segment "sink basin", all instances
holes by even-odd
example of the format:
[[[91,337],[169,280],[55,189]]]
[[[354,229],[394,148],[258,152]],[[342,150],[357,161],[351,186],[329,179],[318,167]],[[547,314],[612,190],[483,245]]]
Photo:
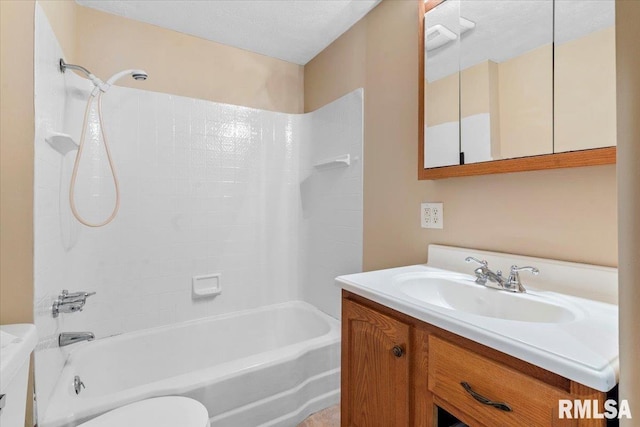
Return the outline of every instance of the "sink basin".
[[[554,299],[529,293],[520,294],[488,288],[482,285],[476,284],[471,276],[455,274],[421,273],[409,273],[395,276],[393,282],[399,291],[409,297],[420,302],[451,310],[487,317],[515,321],[543,323],[567,323],[576,319],[577,313],[575,308],[564,305]]]

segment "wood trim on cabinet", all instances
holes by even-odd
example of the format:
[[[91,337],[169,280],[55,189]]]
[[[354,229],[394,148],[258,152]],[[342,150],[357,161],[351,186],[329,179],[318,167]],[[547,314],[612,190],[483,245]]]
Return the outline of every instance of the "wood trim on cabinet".
[[[422,329],[412,328],[412,332],[411,341],[413,349],[410,360],[410,384],[411,388],[414,392],[410,402],[411,426],[433,426],[437,420],[437,411],[433,406],[433,396],[428,389],[428,341],[429,333]]]
[[[572,382],[570,391],[573,396],[582,400],[598,400],[599,413],[604,413],[604,404],[607,399],[607,393],[597,391],[579,383]],[[581,427],[602,427],[602,419],[592,418],[579,419],[578,426]]]
[[[419,57],[418,84],[419,101],[418,110],[418,180],[429,179],[422,177],[424,170],[424,127],[425,105],[424,98],[425,84],[424,80],[425,64],[425,52],[424,54],[425,44],[424,36],[425,32],[425,20],[424,16],[427,10],[425,2],[422,0],[418,0],[419,5],[418,10],[419,10],[418,15],[419,22],[418,27],[418,59]],[[434,4],[430,8],[434,7],[438,4]]]
[[[616,147],[608,147],[542,155],[511,159],[498,160],[479,163],[424,169],[424,129],[425,99],[424,92],[425,50],[424,39],[425,23],[424,14],[445,0],[418,0],[419,6],[418,44],[419,54],[418,90],[419,94],[418,117],[418,180],[432,180],[456,177],[470,176],[540,170],[614,164],[616,163]]]
[[[430,180],[456,177],[528,171],[601,165],[616,164],[616,147],[601,148],[584,150],[511,159],[498,160],[479,163],[423,169],[423,153],[420,161],[419,180]]]

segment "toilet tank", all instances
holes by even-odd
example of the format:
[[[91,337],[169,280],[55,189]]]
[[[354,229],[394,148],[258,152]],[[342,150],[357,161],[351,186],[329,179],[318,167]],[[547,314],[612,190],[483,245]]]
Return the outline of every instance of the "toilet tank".
[[[12,325],[0,325],[0,427],[23,427],[25,422],[25,414],[27,399],[27,392],[30,356],[37,342],[37,336],[35,326],[30,324],[14,324]]]

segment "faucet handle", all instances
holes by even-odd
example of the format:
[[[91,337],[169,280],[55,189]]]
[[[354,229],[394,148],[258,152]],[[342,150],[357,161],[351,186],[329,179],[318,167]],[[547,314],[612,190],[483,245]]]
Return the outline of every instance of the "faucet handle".
[[[521,271],[529,271],[534,275],[538,275],[540,271],[539,270],[538,268],[531,266],[518,267],[517,265],[512,265],[511,268],[511,273],[512,275],[517,273]]]
[[[522,271],[530,271],[534,275],[538,275],[540,270],[535,267],[529,266],[519,267],[516,265],[512,265],[509,277],[505,285],[505,289],[514,292],[526,292],[526,290],[522,283],[520,279],[519,272]]]
[[[96,292],[90,292],[82,291],[71,293],[68,292],[68,290],[63,290],[59,297],[59,302],[70,303],[80,303],[85,304],[87,298],[91,296],[96,294]]]
[[[82,291],[71,293],[68,292],[68,290],[63,290],[60,296],[66,299],[75,298],[84,298],[86,299],[88,297],[96,294],[96,292],[90,292]]]
[[[470,262],[474,262],[485,267],[489,266],[488,265],[488,262],[485,260],[480,260],[474,257],[470,256],[469,256],[465,258],[465,262],[470,263]]]
[[[62,290],[58,298],[53,302],[52,309],[52,314],[54,318],[58,317],[59,313],[73,313],[82,311],[88,297],[96,294],[96,292],[88,292],[84,291],[69,293],[68,290]]]

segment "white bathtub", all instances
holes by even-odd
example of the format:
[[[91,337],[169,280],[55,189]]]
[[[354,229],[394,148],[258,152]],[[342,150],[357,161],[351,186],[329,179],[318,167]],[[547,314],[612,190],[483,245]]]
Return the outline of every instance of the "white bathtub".
[[[181,395],[196,399],[207,407],[213,427],[295,426],[311,413],[339,402],[340,350],[340,323],[305,302],[289,302],[267,307],[126,334],[76,345],[72,350],[51,398],[48,412],[39,420],[42,427],[74,426],[109,410],[145,398],[168,395]],[[73,391],[73,377],[78,374],[87,387],[78,395]]]

